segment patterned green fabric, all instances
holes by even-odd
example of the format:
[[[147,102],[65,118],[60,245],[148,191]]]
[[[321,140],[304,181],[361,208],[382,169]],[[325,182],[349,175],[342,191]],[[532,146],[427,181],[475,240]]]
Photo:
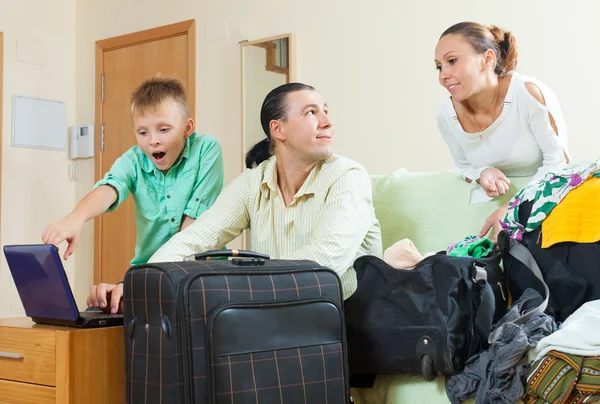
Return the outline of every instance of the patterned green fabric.
[[[597,395],[600,393],[600,357],[584,357],[551,350],[547,355],[535,362],[532,366],[529,373],[526,386],[527,392],[523,399],[526,404],[556,403],[573,403],[596,402],[600,399]],[[592,396],[596,396],[596,400],[592,400]]]
[[[508,210],[502,224],[503,228],[511,233],[511,237],[521,241],[524,232],[529,232],[535,230],[565,196],[573,189],[577,187],[592,175],[596,176],[600,176],[600,158],[597,161],[589,165],[570,165],[555,173],[547,173],[543,179],[537,181],[533,181],[522,189],[510,200]],[[525,226],[519,223],[519,209],[521,204],[529,201],[533,201],[531,213]]]

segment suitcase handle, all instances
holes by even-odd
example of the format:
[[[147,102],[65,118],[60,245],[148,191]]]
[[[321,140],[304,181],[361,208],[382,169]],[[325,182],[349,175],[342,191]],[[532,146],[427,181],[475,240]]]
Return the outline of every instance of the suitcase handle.
[[[189,260],[203,260],[212,259],[220,257],[238,257],[257,258],[267,260],[271,259],[268,255],[245,250],[234,250],[228,249],[226,250],[213,250],[207,251],[203,253],[199,253],[191,256]]]

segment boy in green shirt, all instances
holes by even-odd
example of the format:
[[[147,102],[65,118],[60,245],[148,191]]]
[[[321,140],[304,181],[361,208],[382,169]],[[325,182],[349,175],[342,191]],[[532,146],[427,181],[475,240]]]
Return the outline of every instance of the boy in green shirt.
[[[223,162],[221,146],[213,136],[194,134],[194,122],[189,115],[185,89],[182,83],[175,79],[165,78],[154,78],[144,82],[132,93],[131,104],[133,127],[137,144],[115,161],[110,170],[66,217],[46,227],[42,234],[42,241],[47,244],[58,244],[66,240],[68,245],[63,258],[71,256],[78,243],[84,223],[101,214],[116,209],[131,193],[134,199],[137,234],[135,252],[131,265],[146,263],[153,253],[179,231],[184,229],[213,204],[223,187]]]

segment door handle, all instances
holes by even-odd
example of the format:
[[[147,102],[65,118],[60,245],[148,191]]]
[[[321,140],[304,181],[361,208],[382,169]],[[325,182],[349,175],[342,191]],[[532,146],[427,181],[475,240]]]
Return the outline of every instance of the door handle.
[[[19,353],[5,352],[0,352],[0,358],[20,359],[24,358],[24,354]]]

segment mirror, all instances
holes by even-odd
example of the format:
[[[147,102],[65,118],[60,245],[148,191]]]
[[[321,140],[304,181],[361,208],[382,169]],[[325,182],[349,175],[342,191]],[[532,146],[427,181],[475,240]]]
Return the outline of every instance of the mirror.
[[[271,90],[281,85],[295,80],[294,54],[295,50],[293,33],[280,36],[249,42],[241,42],[242,62],[242,114],[243,118],[242,133],[242,143],[243,147],[242,158],[242,169],[245,168],[244,158],[247,151],[256,143],[262,140],[265,136],[260,124],[260,110],[265,97]]]
[[[295,34],[287,34],[278,36],[247,42],[241,42],[242,90],[242,164],[241,171],[245,170],[245,154],[253,145],[265,138],[260,122],[260,110],[265,97],[273,89],[283,84],[295,81],[296,72],[295,63]],[[242,248],[251,249],[249,232],[244,232],[242,239]]]

